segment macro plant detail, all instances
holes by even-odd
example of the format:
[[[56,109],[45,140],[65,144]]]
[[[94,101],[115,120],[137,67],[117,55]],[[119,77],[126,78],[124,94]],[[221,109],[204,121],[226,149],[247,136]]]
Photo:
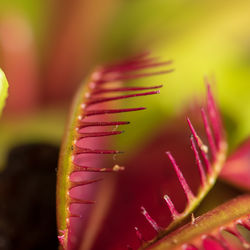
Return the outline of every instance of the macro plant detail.
[[[250,245],[242,235],[242,230],[250,231],[249,203],[250,195],[245,195],[234,199],[197,218],[193,218],[191,222],[180,228],[174,232],[168,235],[168,237],[158,242],[153,249],[182,249],[186,250],[207,249],[245,249],[243,248],[249,249]],[[235,245],[225,240],[225,233],[227,233],[239,241]]]
[[[193,126],[189,118],[187,118],[187,121],[192,134],[190,140],[192,149],[194,153],[196,162],[200,176],[200,187],[196,195],[190,188],[186,180],[178,166],[175,159],[170,152],[166,153],[170,160],[185,194],[187,202],[185,209],[181,213],[177,211],[171,199],[168,195],[163,196],[174,220],[165,229],[161,228],[150,216],[143,206],[142,211],[145,217],[158,233],[157,238],[148,243],[144,243],[145,247],[152,244],[160,238],[167,234],[174,228],[187,216],[194,210],[212,187],[214,184],[225,162],[227,145],[220,116],[211,93],[210,87],[208,84],[207,99],[207,103],[206,112],[202,107],[201,112],[207,137],[208,146],[204,144],[202,140],[198,135]]]
[[[121,125],[129,125],[128,121],[111,120],[110,116],[126,112],[139,111],[146,108],[120,108],[121,103],[116,102],[130,98],[158,94],[162,85],[152,86],[125,86],[126,81],[153,75],[172,72],[168,70],[148,72],[143,70],[169,65],[171,61],[159,62],[145,53],[119,63],[101,67],[94,71],[87,81],[79,90],[73,104],[71,116],[66,132],[60,155],[57,188],[57,201],[59,240],[63,249],[92,249],[100,229],[93,227],[93,223],[100,226],[108,215],[108,208],[112,198],[116,204],[116,199],[112,189],[116,188],[104,173],[120,172],[121,175],[127,171],[126,166],[121,166],[117,164],[104,168],[105,162],[104,155],[118,155],[121,151],[104,149],[112,135],[118,135],[123,132],[116,129]],[[189,186],[189,182],[178,165],[178,160],[168,151],[161,157],[168,157],[176,176],[171,180],[180,185],[185,198],[182,202],[185,206],[181,211],[176,208],[175,203],[167,193],[163,196],[166,206],[169,210],[172,221],[163,227],[150,214],[145,206],[141,203],[141,211],[147,222],[156,233],[155,237],[147,239],[141,231],[142,226],[135,221],[130,224],[130,236],[133,228],[138,243],[137,247],[131,246],[128,238],[126,243],[119,243],[119,239],[113,238],[114,243],[103,245],[103,249],[118,249],[122,248],[135,249],[159,249],[174,249],[178,241],[178,232],[174,245],[167,245],[175,229],[181,230],[180,226],[206,196],[215,183],[226,160],[227,145],[225,133],[218,108],[215,103],[209,84],[207,82],[207,98],[205,108],[201,108],[200,112],[205,138],[200,137],[190,119],[186,119],[191,134],[190,139],[190,144],[195,160],[193,164],[197,168],[199,175],[197,182],[198,186],[195,191]],[[185,249],[200,249],[202,243],[206,245],[204,238],[206,232],[202,229],[194,233],[201,236],[198,248],[191,244],[192,238],[188,239],[182,244]],[[249,214],[244,214],[235,221],[230,221],[233,209],[228,209],[227,221],[233,225],[238,224],[242,225],[247,229]],[[236,231],[229,231],[240,238],[244,246],[248,246],[246,240]],[[240,198],[232,207],[240,204],[242,199],[246,205],[250,199]],[[224,222],[217,219],[218,225],[222,227]],[[211,235],[212,243],[217,239]],[[123,202],[121,198],[118,202],[122,206]],[[101,249],[98,244],[93,249]],[[244,223],[238,223],[243,217]],[[112,214],[113,208],[110,208],[112,222]],[[135,217],[140,216],[138,210]],[[120,96],[116,93],[125,93]],[[133,208],[133,203],[128,205]],[[99,183],[104,181],[104,185]],[[220,212],[220,207],[216,211]],[[112,106],[113,102],[117,104]],[[139,182],[140,176],[137,176]]]
[[[135,0],[131,1],[94,0],[58,1],[1,0],[0,5],[0,219],[0,249],[5,250],[140,250],[145,249],[166,250],[239,250],[250,249],[250,89],[250,34],[250,1],[192,1]]]
[[[138,162],[138,173],[131,171],[131,166],[127,168],[118,164],[110,165],[121,151],[105,148],[111,146],[113,141],[109,139],[124,132],[117,130],[119,126],[127,125],[130,123],[113,117],[118,114],[144,110],[144,107],[128,108],[122,108],[127,98],[140,97],[157,94],[162,85],[146,86],[136,86],[127,84],[128,81],[165,73],[169,73],[173,70],[154,70],[148,73],[148,69],[170,66],[172,61],[160,62],[148,53],[144,53],[119,63],[101,67],[96,69],[78,91],[73,104],[60,155],[57,185],[57,205],[58,239],[63,249],[100,249],[100,244],[98,238],[101,229],[107,216],[111,222],[118,210],[110,205],[112,199],[123,207],[123,199],[124,191],[131,185],[133,190],[142,179],[142,190],[133,194],[141,204],[141,213],[148,225],[155,231],[154,235],[144,231],[138,207],[138,203],[128,205],[135,213],[124,228],[130,232],[120,243],[119,235],[103,245],[102,249],[183,249],[187,250],[204,249],[249,249],[250,213],[249,208],[250,200],[248,195],[238,197],[196,218],[192,213],[213,187],[219,175],[223,179],[245,190],[249,189],[248,179],[249,149],[249,141],[247,141],[226,160],[227,144],[223,123],[209,84],[207,83],[207,96],[205,108],[200,109],[201,122],[193,124],[187,115],[187,124],[191,135],[189,143],[194,159],[193,163],[198,173],[194,179],[197,183],[196,188],[190,186],[190,177],[186,177],[178,163],[179,158],[174,157],[174,152],[167,151],[161,156],[168,158],[169,164],[164,164],[165,168],[173,168],[175,177],[170,175],[168,179],[158,179],[160,173],[156,174],[158,184],[166,183],[169,191],[174,189],[174,185],[179,185],[183,194],[181,201],[183,205],[181,209],[166,191],[161,198],[169,211],[168,215],[155,206],[153,214],[161,214],[160,219],[156,220],[148,210],[149,203],[144,206],[143,200],[150,201],[150,196],[154,191],[148,193],[144,191],[154,169],[148,168],[149,178],[144,180],[142,163]],[[3,107],[7,94],[8,82],[1,71],[1,106]],[[124,174],[128,170],[128,174],[124,181],[122,177],[114,182],[113,177],[108,177],[108,173]],[[121,182],[123,186],[120,195],[121,199],[117,199],[113,189],[119,189],[115,182]],[[125,208],[123,212],[125,216],[132,212]],[[130,246],[130,240],[134,233],[137,243],[133,240]],[[191,222],[183,225],[190,215]],[[235,174],[235,166],[240,166],[239,171]],[[167,224],[165,218],[169,215],[171,219]],[[112,160],[106,160],[104,156],[111,156]],[[196,126],[203,136],[198,135]],[[109,216],[109,208],[111,212],[111,220]],[[194,117],[197,119],[197,109]],[[134,188],[133,177],[136,184]],[[150,188],[156,183],[152,182]],[[141,202],[140,196],[144,196]]]
[[[143,73],[132,73],[136,71],[167,65],[171,63],[170,61],[164,62],[158,62],[153,58],[149,58],[146,53],[119,64],[107,66],[96,70],[90,77],[86,84],[80,89],[73,106],[73,115],[69,124],[61,151],[59,166],[57,190],[58,222],[60,235],[59,239],[65,249],[77,249],[80,243],[77,234],[80,230],[84,211],[84,206],[95,203],[96,202],[82,197],[85,187],[100,181],[103,177],[101,174],[105,172],[118,172],[125,169],[117,165],[112,168],[99,168],[95,165],[101,165],[101,163],[91,166],[91,161],[84,159],[89,155],[114,155],[122,153],[116,150],[109,150],[97,148],[103,144],[103,137],[121,134],[122,131],[113,130],[109,131],[103,131],[107,127],[117,127],[120,125],[125,125],[129,123],[125,121],[111,121],[106,115],[143,110],[145,107],[118,109],[110,109],[106,108],[109,102],[135,97],[157,94],[160,92],[157,90],[163,86],[137,87],[126,87],[123,81],[159,74],[172,72],[170,70],[149,72]],[[125,92],[131,92],[134,94],[118,95],[116,94]],[[73,205],[81,205],[73,211]],[[88,178],[82,175],[87,172]],[[142,91],[148,92],[136,93]]]

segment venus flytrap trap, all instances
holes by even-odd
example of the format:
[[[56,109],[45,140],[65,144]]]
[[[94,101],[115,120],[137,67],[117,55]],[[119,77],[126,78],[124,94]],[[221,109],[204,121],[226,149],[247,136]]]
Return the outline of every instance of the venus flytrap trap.
[[[188,216],[199,204],[213,186],[225,162],[226,156],[227,145],[220,116],[212,95],[209,84],[208,86],[207,95],[207,101],[206,112],[202,107],[201,112],[207,137],[208,145],[205,145],[202,140],[198,135],[189,118],[187,118],[188,126],[190,127],[191,135],[190,140],[192,149],[194,153],[200,176],[200,187],[196,195],[194,194],[182,173],[173,155],[169,152],[166,153],[174,169],[185,194],[187,202],[184,211],[180,212],[177,211],[171,199],[168,195],[163,196],[174,220],[165,228],[160,228],[143,207],[142,212],[157,232],[157,237],[151,241],[143,243],[142,248],[146,248],[154,243],[178,226],[182,220]]]
[[[95,192],[96,187],[95,183],[101,181],[103,177],[103,173],[118,172],[124,170],[124,167],[116,165],[112,168],[101,168],[103,159],[91,159],[89,161],[88,157],[93,155],[97,158],[101,155],[114,155],[122,153],[117,150],[108,150],[102,148],[105,143],[106,138],[113,135],[119,135],[123,131],[110,130],[105,130],[105,128],[130,124],[126,121],[122,121],[110,120],[109,115],[113,115],[125,112],[139,111],[145,109],[144,107],[130,108],[120,108],[110,109],[109,102],[121,100],[128,98],[158,94],[161,85],[148,87],[134,86],[130,87],[125,85],[125,80],[140,78],[165,73],[172,72],[170,70],[136,73],[134,71],[140,71],[145,69],[168,65],[171,61],[165,62],[158,62],[153,58],[149,58],[146,53],[119,64],[107,66],[96,70],[94,72],[79,91],[72,108],[72,116],[69,123],[61,150],[58,175],[57,192],[58,225],[60,234],[59,239],[64,249],[79,249],[81,244],[81,231],[86,229],[82,218],[86,216],[86,207],[95,203],[95,200],[89,198],[87,192]],[[122,95],[116,93],[133,92],[132,94]]]
[[[146,170],[140,160],[136,161],[135,169],[117,164],[109,165],[115,160],[108,161],[105,157],[114,157],[122,152],[115,149],[108,149],[112,143],[113,135],[120,135],[123,131],[117,130],[119,126],[129,125],[128,121],[119,120],[116,116],[122,113],[145,110],[145,107],[123,107],[125,99],[130,98],[158,94],[162,85],[146,86],[137,86],[126,84],[130,80],[140,79],[149,76],[171,72],[173,70],[166,68],[171,62],[160,62],[146,53],[134,57],[122,62],[97,68],[78,91],[72,107],[71,114],[61,149],[59,164],[57,186],[57,204],[58,238],[63,249],[71,250],[102,249],[198,249],[213,249],[203,245],[205,236],[213,237],[213,241],[218,236],[217,232],[222,227],[227,229],[239,223],[249,231],[249,197],[245,196],[222,206],[198,219],[193,218],[190,225],[177,229],[194,210],[205,197],[216,181],[226,161],[227,143],[224,129],[220,114],[213,97],[209,84],[207,84],[207,95],[206,106],[199,111],[205,136],[199,136],[195,126],[188,117],[187,122],[190,132],[190,145],[199,177],[195,181],[199,184],[196,191],[178,164],[180,159],[174,157],[175,152],[169,151],[159,157],[167,157],[170,164],[163,168],[172,168],[174,175],[164,180],[164,172],[158,173],[157,165],[161,158],[153,159],[154,165]],[[182,210],[168,191],[161,197],[155,191],[172,190],[177,184],[181,187],[182,196],[177,192],[178,198],[183,197],[181,203],[185,205]],[[226,230],[238,237],[245,247],[249,247],[245,239],[238,231]],[[170,221],[166,223],[167,214],[163,207],[169,211]],[[220,219],[221,210],[226,214]],[[164,67],[164,70],[154,70],[159,67]],[[139,204],[143,215],[139,213]],[[156,214],[161,220],[155,219]],[[159,201],[155,202],[155,195]],[[121,172],[116,175],[111,174]],[[182,233],[188,231],[192,233]]]

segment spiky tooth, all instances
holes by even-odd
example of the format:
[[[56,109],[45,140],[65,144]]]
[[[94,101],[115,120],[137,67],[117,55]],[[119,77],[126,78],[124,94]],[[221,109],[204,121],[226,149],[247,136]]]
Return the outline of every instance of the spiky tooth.
[[[220,243],[223,248],[223,250],[230,250],[230,246],[226,240],[225,240],[223,236],[221,236],[220,238],[219,236]]]
[[[180,215],[178,211],[176,209],[172,201],[168,195],[164,195],[164,199],[166,202],[171,213],[171,215],[174,221],[175,220],[180,216],[178,215]]]
[[[156,85],[158,86],[144,87],[122,87],[118,88],[120,87],[112,88],[101,88],[97,89],[91,93],[93,94],[91,95],[94,95],[106,93],[119,92],[136,91],[142,91],[147,90],[158,89],[163,87],[163,85]]]
[[[141,244],[142,244],[146,241],[143,239],[143,237],[141,233],[137,227],[134,228],[136,232],[136,235],[140,243]]]
[[[110,173],[114,172],[123,171],[126,169],[122,166],[116,167],[119,165],[116,165],[112,168],[95,168],[83,166],[78,166],[74,163],[72,174],[74,172],[84,172],[82,171],[91,172],[105,172]]]
[[[120,154],[124,153],[123,151],[113,150],[106,150],[96,149],[82,148],[75,145],[74,150],[75,148],[75,153],[76,155],[83,154]]]
[[[217,149],[216,148],[214,138],[210,127],[206,113],[204,109],[202,107],[201,112],[203,120],[206,133],[207,137],[209,143],[212,156],[213,160],[217,159],[216,158]]]
[[[87,110],[85,114],[87,116],[100,115],[109,114],[113,114],[127,112],[138,111],[147,109],[144,107],[140,107],[138,108],[134,108],[120,109],[116,109],[100,110]]]
[[[131,123],[127,121],[123,121],[107,122],[90,122],[80,121],[80,124],[79,129],[88,127],[92,127],[107,126],[113,126],[126,125]]]
[[[95,201],[84,200],[80,199],[74,198],[70,196],[70,204],[95,204]]]
[[[102,74],[106,75],[112,73],[116,72],[117,73],[121,74],[128,73],[128,70],[126,73],[126,70],[130,67],[135,67],[148,64],[157,62],[156,58],[143,58],[145,59],[129,61],[124,63],[115,65],[111,65],[102,69]]]
[[[192,191],[186,181],[186,179],[185,179],[174,158],[170,152],[166,152],[166,153],[170,160],[172,164],[177,175],[179,181],[183,189],[189,203],[191,203],[195,198]]]
[[[188,125],[192,134],[193,135],[196,142],[199,148],[203,159],[207,169],[208,173],[210,174],[212,173],[212,169],[211,164],[208,159],[207,155],[204,149],[204,145],[202,141],[198,135],[197,134],[189,118],[187,118]]]
[[[236,227],[236,226],[235,224],[233,228],[226,228],[223,230],[233,235],[238,238],[243,245],[244,247],[249,249],[250,247],[250,245],[240,233]]]
[[[193,151],[195,155],[196,162],[199,170],[201,182],[201,185],[204,187],[206,184],[206,176],[201,160],[195,143],[194,140],[193,136],[192,135],[190,139],[191,141],[191,146]]]
[[[237,235],[235,236],[239,238],[239,239],[242,243],[244,247],[244,248],[249,249],[250,249],[250,244],[245,238],[244,236],[243,238],[243,236],[237,227],[237,224],[234,225],[234,230],[236,233]]]
[[[220,145],[219,145],[222,139],[222,123],[213,97],[210,86],[207,82],[207,107],[209,119],[210,119],[213,130],[215,137],[215,142],[218,149]]]
[[[228,243],[224,237],[223,234],[223,232],[225,228],[224,226],[220,228],[218,234],[219,239],[222,244],[225,248],[226,249],[228,249],[230,247]]]
[[[89,180],[79,181],[75,181],[71,180],[70,183],[69,191],[70,190],[73,188],[86,185],[98,182],[104,179],[102,178],[98,178],[100,179]]]
[[[152,219],[152,218],[143,206],[141,208],[142,211],[141,211],[143,215],[144,215],[146,219],[154,229],[157,233],[158,233],[162,231],[162,228],[159,226],[158,225],[155,220]]]
[[[140,63],[146,61],[152,61],[156,59],[152,58],[149,58],[150,52],[148,51],[136,55],[124,61],[117,62],[114,64],[110,64],[105,66],[100,69],[100,71],[105,73],[106,72],[113,71],[113,69],[132,64],[136,63]]]
[[[241,234],[238,230],[236,226],[238,224],[236,223],[231,227],[221,227],[220,230],[220,239],[223,241],[224,245],[230,247],[230,245],[225,238],[223,234],[223,231],[233,235],[237,238],[238,238],[241,243],[242,244],[244,248],[249,249],[250,249],[250,244],[246,240]]]
[[[74,218],[82,218],[82,215],[75,214],[71,213],[69,213],[69,217]]]
[[[103,83],[114,81],[127,80],[137,79],[139,78],[148,77],[156,75],[164,74],[173,72],[173,69],[168,69],[170,70],[166,70],[155,72],[144,73],[138,74],[127,74],[129,75],[118,74],[112,75],[114,76],[107,77],[107,79],[103,80],[102,84]]]
[[[160,93],[159,90],[157,91],[152,91],[143,93],[139,93],[127,95],[116,96],[110,97],[106,97],[92,98],[86,102],[86,105],[89,106],[95,104],[106,102],[120,100],[130,98],[144,96],[158,94]]]
[[[124,60],[120,63],[130,63],[134,61],[142,61],[140,60],[147,58],[145,59],[149,59],[149,57],[151,54],[151,52],[147,50],[132,56],[126,60]],[[116,65],[119,63],[114,64]]]
[[[240,223],[240,224],[248,230],[250,231],[250,221],[245,220]]]
[[[142,63],[132,64],[121,67],[113,68],[112,72],[118,72],[125,73],[138,70],[142,70],[144,69],[157,67],[164,66],[168,65],[172,63],[172,61],[168,60],[170,61],[160,62],[145,61]],[[104,72],[107,73],[109,72]]]
[[[105,136],[118,135],[122,133],[124,133],[124,131],[109,131],[107,132],[78,132],[78,139],[88,138],[93,137],[101,137]]]

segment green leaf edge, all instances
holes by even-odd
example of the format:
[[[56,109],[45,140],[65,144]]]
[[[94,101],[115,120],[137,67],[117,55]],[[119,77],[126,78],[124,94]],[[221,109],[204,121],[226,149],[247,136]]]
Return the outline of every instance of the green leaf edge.
[[[86,99],[85,94],[88,88],[89,78],[83,82],[77,92],[72,104],[67,125],[61,146],[59,158],[57,177],[56,198],[57,223],[58,230],[61,235],[62,232],[65,237],[64,242],[67,243],[67,239],[68,233],[66,232],[68,229],[67,224],[67,220],[69,216],[68,205],[69,207],[70,199],[68,192],[70,185],[70,179],[69,177],[73,169],[72,156],[72,150],[74,142],[74,139],[76,135],[76,130],[75,130],[79,115],[82,114],[82,110],[81,105],[84,101]]]
[[[218,207],[199,217],[168,235],[164,238],[159,241],[154,245],[150,247],[150,249],[157,250],[170,249],[174,250],[181,249],[182,245],[186,243],[191,244],[199,242],[202,235],[205,235],[210,233],[217,228],[233,223],[239,220],[248,218],[250,215],[250,195],[243,195],[223,204]]]
[[[2,111],[4,107],[6,102],[6,98],[8,97],[8,91],[9,85],[6,77],[3,71],[0,68],[0,116],[2,113]]]

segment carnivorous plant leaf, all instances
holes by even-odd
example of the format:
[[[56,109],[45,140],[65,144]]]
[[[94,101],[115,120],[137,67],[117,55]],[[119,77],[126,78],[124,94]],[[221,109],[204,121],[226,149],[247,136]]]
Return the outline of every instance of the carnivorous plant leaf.
[[[168,249],[175,250],[180,249],[184,250],[213,249],[219,250],[226,249],[243,249],[250,248],[249,238],[250,232],[250,195],[244,195],[236,198],[199,217],[195,218],[193,217],[191,222],[173,232],[165,237],[150,248],[150,249],[159,250]],[[238,246],[234,248],[234,240],[238,240]],[[246,235],[242,234],[244,229],[246,231]],[[230,238],[224,234],[229,234]]]
[[[172,153],[168,152],[166,153],[175,171],[178,178],[178,181],[182,187],[186,197],[186,206],[182,212],[178,212],[171,198],[166,193],[163,197],[172,215],[172,222],[166,227],[160,227],[154,219],[153,219],[143,206],[142,209],[142,213],[157,233],[157,235],[152,241],[143,241],[141,235],[137,234],[142,245],[142,248],[146,248],[154,243],[178,226],[199,204],[213,186],[224,164],[226,158],[227,144],[222,123],[218,109],[216,105],[209,85],[206,86],[208,87],[207,94],[207,100],[206,109],[201,108],[201,114],[204,125],[207,143],[207,146],[198,135],[189,118],[186,119],[191,132],[191,136],[190,140],[192,149],[194,154],[197,167],[199,171],[200,179],[200,187],[195,195],[189,185]]]
[[[105,167],[105,156],[109,156],[114,157],[122,152],[116,150],[105,149],[108,144],[110,136],[120,134],[124,131],[117,131],[118,125],[125,125],[130,122],[124,121],[110,120],[110,117],[125,112],[144,110],[144,107],[132,108],[120,108],[119,101],[128,98],[157,94],[161,85],[141,87],[142,86],[124,86],[125,81],[163,73],[167,73],[172,70],[168,70],[153,72],[136,72],[138,71],[156,67],[168,65],[171,62],[158,62],[151,58],[145,53],[117,64],[101,67],[95,70],[85,83],[80,88],[74,101],[69,122],[61,150],[59,164],[57,190],[57,202],[59,239],[64,249],[80,249],[81,243],[86,244],[81,249],[87,249],[93,237],[99,231],[95,226],[104,216],[109,205],[113,190],[112,182],[99,182],[104,179],[104,173],[120,172],[125,167],[117,165]],[[99,205],[94,206],[95,202]],[[125,93],[122,95],[117,93]],[[88,231],[84,230],[88,227]]]

